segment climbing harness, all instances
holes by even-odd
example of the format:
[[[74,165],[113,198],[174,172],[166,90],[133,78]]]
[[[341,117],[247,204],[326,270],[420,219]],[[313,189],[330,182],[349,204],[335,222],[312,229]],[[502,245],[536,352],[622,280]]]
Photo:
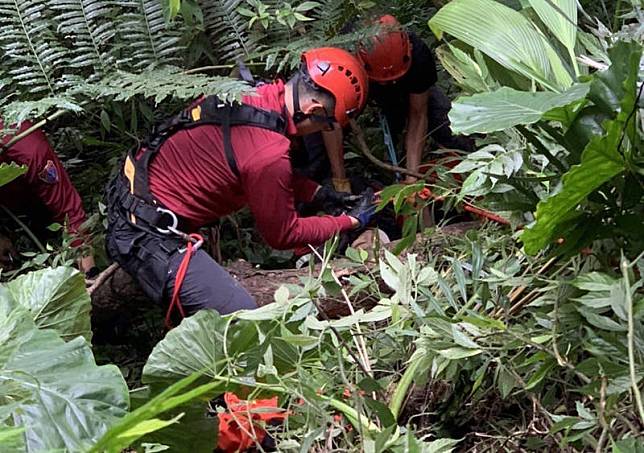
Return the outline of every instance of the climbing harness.
[[[179,250],[184,256],[177,271],[173,294],[166,316],[166,326],[171,329],[171,318],[176,309],[183,318],[185,313],[180,301],[179,294],[188,269],[190,259],[203,243],[201,235],[185,233],[186,223],[175,213],[166,207],[152,195],[149,186],[149,164],[168,138],[179,131],[205,125],[217,125],[222,129],[224,153],[229,167],[234,174],[240,176],[232,147],[231,128],[238,126],[248,126],[261,128],[285,135],[287,123],[284,115],[274,111],[265,110],[245,104],[224,102],[215,96],[202,97],[198,103],[154,127],[151,133],[140,148],[130,150],[125,159],[122,174],[118,175],[114,182],[115,203],[123,217],[135,228],[157,235],[180,237],[187,245]]]

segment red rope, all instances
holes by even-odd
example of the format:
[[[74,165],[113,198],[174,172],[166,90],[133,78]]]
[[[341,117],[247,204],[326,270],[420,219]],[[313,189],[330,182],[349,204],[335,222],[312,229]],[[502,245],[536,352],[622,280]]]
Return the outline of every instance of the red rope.
[[[172,329],[171,317],[175,308],[177,308],[182,318],[185,318],[185,312],[180,300],[180,291],[188,269],[191,257],[196,250],[194,246],[193,240],[197,242],[203,242],[203,237],[198,234],[190,234],[185,253],[176,274],[172,298],[166,314],[165,323],[168,330]]]
[[[464,209],[469,212],[473,213],[503,225],[510,225],[510,222],[506,219],[494,213],[475,206],[469,203],[465,202],[464,205]]]

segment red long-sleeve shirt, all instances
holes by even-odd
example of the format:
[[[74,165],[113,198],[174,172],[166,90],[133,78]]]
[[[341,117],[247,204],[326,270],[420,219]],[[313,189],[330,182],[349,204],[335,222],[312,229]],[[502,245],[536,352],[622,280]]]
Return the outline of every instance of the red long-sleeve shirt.
[[[53,221],[61,223],[68,221],[68,227],[71,232],[77,232],[86,217],[80,196],[72,184],[68,175],[49,143],[44,133],[40,130],[36,130],[7,149],[0,156],[0,163],[7,163],[14,162],[20,165],[25,165],[29,168],[26,173],[4,186],[0,187],[0,203],[13,210],[27,212],[34,203],[38,203],[45,207]],[[2,138],[2,144],[6,143],[15,135],[31,127],[32,123],[24,121],[16,132]],[[0,121],[0,130],[5,127]]]
[[[289,139],[278,133],[254,127],[242,126],[232,127],[231,140],[240,176],[236,176],[229,167],[224,153],[222,133],[219,126],[204,125],[179,131],[165,142],[149,166],[149,180],[151,193],[167,207],[179,215],[193,227],[200,227],[232,213],[248,205],[255,218],[258,230],[270,246],[277,249],[286,249],[322,243],[337,232],[350,229],[352,225],[349,216],[328,216],[300,218],[295,209],[295,201],[310,201],[317,187],[314,182],[293,174],[288,152],[290,145]],[[284,93],[284,84],[280,81],[258,87],[257,95],[244,97],[243,102],[267,110],[285,112]],[[294,134],[296,129],[292,119],[288,114],[288,134]]]

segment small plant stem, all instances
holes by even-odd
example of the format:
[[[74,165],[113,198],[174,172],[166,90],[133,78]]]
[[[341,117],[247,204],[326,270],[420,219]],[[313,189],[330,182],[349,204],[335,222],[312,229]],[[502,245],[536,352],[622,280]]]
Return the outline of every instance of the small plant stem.
[[[369,376],[373,378],[373,375],[366,346],[359,323],[356,321],[355,326],[358,336],[352,336],[357,349],[361,357],[364,368]],[[332,268],[329,265],[329,269],[335,282],[341,289],[341,293],[349,308],[351,314],[355,316],[355,311],[351,302],[339,279]],[[310,248],[315,255],[323,262],[325,261],[321,255],[313,247],[309,245]],[[324,266],[321,271],[324,272]]]
[[[557,333],[559,325],[559,293],[554,302],[553,316],[552,331],[552,341],[553,351],[559,365],[564,367],[567,362],[561,355],[558,348],[557,337],[558,333]]]
[[[518,126],[517,128],[537,150],[537,151],[547,157],[548,161],[556,167],[562,174],[568,172],[565,164],[552,154],[548,148],[538,139],[539,138],[524,126]]]
[[[414,377],[424,358],[424,354],[421,354],[412,361],[408,366],[396,387],[394,391],[389,404],[389,408],[395,420],[398,419],[409,389],[413,382]]]
[[[603,450],[603,446],[605,442],[608,432],[609,431],[608,426],[603,426],[602,431],[595,450],[595,453],[601,453]]]
[[[613,17],[612,32],[616,32],[617,30],[618,23],[619,17],[619,12],[621,9],[622,4],[622,0],[617,0],[617,1]]]
[[[92,295],[94,291],[100,287],[112,274],[114,274],[119,267],[119,263],[113,263],[96,277],[91,285],[87,291],[90,296]]]
[[[362,362],[349,347],[336,328],[330,324],[329,325],[330,329],[338,340],[354,361],[361,369],[366,376],[371,376],[371,374],[364,366]],[[311,296],[311,301],[315,306],[318,311],[326,321],[331,322],[330,318],[326,314],[326,313],[315,299]]]
[[[42,253],[46,253],[46,249],[39,239],[35,235],[13,212],[3,205],[0,204],[0,208],[10,217],[11,217],[14,222],[25,232],[34,243],[40,251]]]
[[[628,346],[628,352],[630,376],[633,394],[639,414],[640,422],[644,425],[644,406],[642,402],[642,398],[638,386],[635,367],[634,344],[634,326],[633,303],[628,271],[629,271],[629,265],[622,251],[621,263],[621,267],[625,288],[625,295],[628,312],[628,332],[627,336]]]
[[[235,68],[238,64],[226,64],[222,65],[213,65],[200,67],[187,70],[182,73],[186,74],[190,74],[207,71],[212,70],[231,69]],[[245,63],[246,66],[264,66],[264,63],[254,63]]]
[[[399,173],[415,177],[421,179],[425,179],[425,175],[399,166],[391,165],[381,161],[372,154],[367,144],[362,130],[355,120],[351,120],[350,125],[358,143],[359,148],[362,152],[372,163],[381,168],[395,173]]]
[[[11,146],[40,128],[49,122],[63,115],[68,110],[57,110],[57,111],[40,121],[24,131],[16,135],[12,138],[5,144],[0,147],[0,156],[7,148],[8,150]]]
[[[598,417],[600,424],[602,427],[602,431],[595,450],[596,453],[602,453],[604,443],[609,430],[609,427],[605,417],[606,401],[607,380],[605,376],[602,376],[601,386],[600,391],[600,400],[598,413]]]

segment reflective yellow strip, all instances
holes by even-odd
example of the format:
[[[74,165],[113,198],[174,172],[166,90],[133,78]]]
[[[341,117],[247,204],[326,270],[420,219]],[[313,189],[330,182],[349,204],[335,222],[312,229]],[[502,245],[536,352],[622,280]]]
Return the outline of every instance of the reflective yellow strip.
[[[134,191],[135,166],[131,160],[130,156],[127,156],[125,162],[124,169],[124,173],[130,183],[130,191],[133,195]]]
[[[193,121],[199,121],[201,117],[201,106],[197,106],[191,110],[191,114]]]

